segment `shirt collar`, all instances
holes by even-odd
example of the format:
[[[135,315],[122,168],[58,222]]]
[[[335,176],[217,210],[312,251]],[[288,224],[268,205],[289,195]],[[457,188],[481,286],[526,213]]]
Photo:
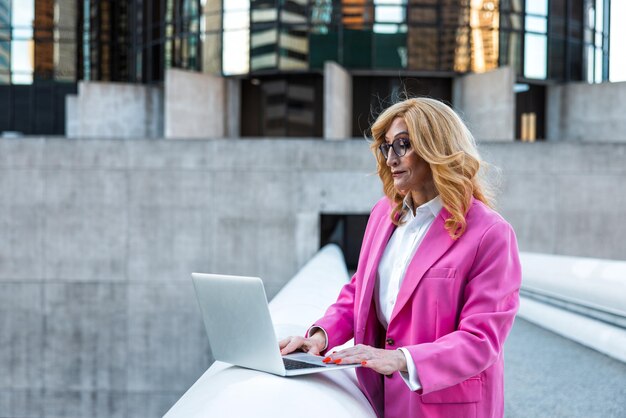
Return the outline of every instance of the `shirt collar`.
[[[441,199],[438,194],[436,197],[429,201],[423,204],[416,208],[416,214],[425,211],[432,214],[433,217],[437,217],[443,207]],[[411,195],[407,194],[403,201],[403,208],[407,210],[411,218],[413,217],[413,213],[411,209],[412,203]]]

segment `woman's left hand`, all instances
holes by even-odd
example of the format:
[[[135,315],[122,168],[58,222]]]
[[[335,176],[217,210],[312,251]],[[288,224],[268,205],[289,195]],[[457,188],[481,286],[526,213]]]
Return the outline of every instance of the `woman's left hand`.
[[[362,367],[366,367],[384,375],[389,375],[397,371],[407,371],[406,359],[403,353],[399,350],[390,350],[380,349],[361,344],[356,345],[356,346],[329,354],[323,361],[328,363],[333,362],[337,364],[348,364],[361,363]]]

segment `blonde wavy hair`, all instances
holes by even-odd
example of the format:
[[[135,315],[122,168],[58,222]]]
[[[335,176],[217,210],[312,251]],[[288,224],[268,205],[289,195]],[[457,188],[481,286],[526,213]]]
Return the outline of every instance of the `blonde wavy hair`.
[[[478,152],[474,138],[459,116],[450,107],[439,101],[428,98],[411,98],[395,104],[383,111],[370,128],[372,139],[371,148],[377,160],[377,172],[382,181],[385,195],[395,204],[391,214],[391,219],[394,224],[399,225],[404,214],[403,203],[404,195],[394,187],[391,171],[378,147],[385,141],[385,135],[394,119],[398,117],[403,118],[408,128],[410,144],[413,150],[430,165],[435,186],[444,206],[452,216],[445,220],[445,227],[452,239],[458,239],[467,228],[466,216],[473,197],[493,208],[492,192],[479,174],[482,162]]]

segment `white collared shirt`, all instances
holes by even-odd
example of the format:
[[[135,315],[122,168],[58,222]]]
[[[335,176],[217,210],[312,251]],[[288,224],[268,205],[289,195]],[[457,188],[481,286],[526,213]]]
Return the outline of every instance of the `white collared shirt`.
[[[403,218],[404,222],[395,229],[385,249],[378,268],[375,291],[376,309],[378,319],[383,326],[387,328],[408,266],[433,222],[439,214],[443,206],[439,196],[416,208],[414,216],[408,194],[403,205],[408,209]],[[400,372],[401,376],[410,389],[414,391],[421,388],[415,365],[407,349],[400,348],[406,359],[408,373]]]

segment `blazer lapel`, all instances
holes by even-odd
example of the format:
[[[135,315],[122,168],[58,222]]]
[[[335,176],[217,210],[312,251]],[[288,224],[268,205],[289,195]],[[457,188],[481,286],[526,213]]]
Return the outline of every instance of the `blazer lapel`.
[[[450,247],[454,242],[445,228],[445,220],[450,217],[450,213],[443,207],[439,214],[431,226],[412,259],[407,267],[403,281],[401,285],[397,300],[391,315],[390,324],[399,312],[408,301],[421,280],[424,274]]]
[[[396,227],[391,221],[387,215],[381,222],[374,238],[364,273],[364,281],[358,308],[360,324],[365,324],[367,319],[366,317],[369,312],[379,263],[389,240]]]

